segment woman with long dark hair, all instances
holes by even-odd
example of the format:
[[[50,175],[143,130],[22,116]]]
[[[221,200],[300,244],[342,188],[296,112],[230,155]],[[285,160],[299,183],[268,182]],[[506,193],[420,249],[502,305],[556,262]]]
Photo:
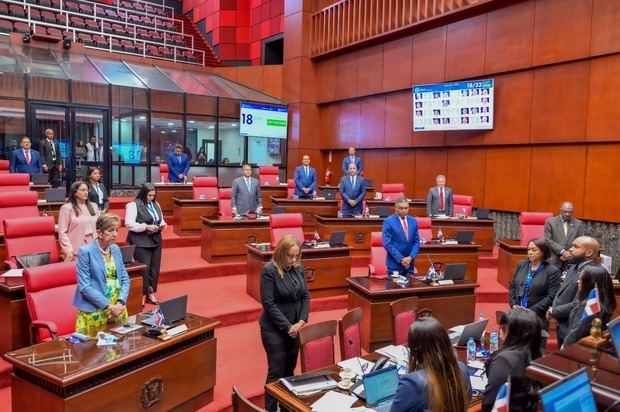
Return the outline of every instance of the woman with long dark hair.
[[[466,411],[472,394],[467,366],[457,360],[450,340],[446,331],[434,317],[423,317],[418,319],[411,325],[408,335],[409,361],[409,373],[401,378],[390,412],[432,411],[437,412],[461,412]]]
[[[490,356],[485,365],[488,382],[484,392],[482,408],[484,412],[492,410],[498,392],[509,376],[511,380],[510,401],[509,408],[511,412],[528,411],[533,411],[536,407],[534,399],[530,394],[531,383],[525,374],[525,370],[531,361],[541,356],[541,338],[542,322],[539,316],[531,310],[522,308],[516,308],[505,314],[500,322],[500,336],[503,340],[502,348]]]
[[[89,192],[89,200],[97,205],[101,214],[108,213],[109,205],[109,201],[107,193],[105,186],[101,182],[101,173],[99,168],[95,166],[89,166],[84,180],[88,184]]]
[[[89,194],[87,184],[81,181],[77,181],[71,185],[69,195],[69,201],[60,208],[58,220],[58,235],[62,250],[65,257],[65,261],[73,261],[77,256],[79,249],[93,240],[97,238],[96,224],[99,213],[97,206],[88,199]]]
[[[578,290],[577,297],[580,304],[572,309],[569,316],[569,331],[563,343],[564,347],[576,342],[580,339],[589,335],[589,331],[593,318],[599,318],[602,322],[604,330],[616,308],[616,303],[612,280],[610,275],[604,267],[591,265],[585,267],[580,274],[578,280]],[[591,291],[596,287],[600,308],[600,312],[592,315],[585,315],[585,307]]]
[[[162,238],[161,231],[167,226],[160,206],[156,200],[156,189],[152,183],[143,183],[134,201],[127,204],[126,209],[125,224],[128,228],[127,243],[137,246],[133,255],[136,260],[148,266],[142,271],[143,281],[143,306],[145,302],[155,304],[159,303],[156,297],[161,260],[162,246]]]

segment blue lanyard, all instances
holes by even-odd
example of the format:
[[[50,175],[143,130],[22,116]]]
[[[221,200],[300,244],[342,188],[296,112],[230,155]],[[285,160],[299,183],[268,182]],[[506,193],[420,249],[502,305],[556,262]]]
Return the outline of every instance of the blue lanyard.
[[[523,296],[521,300],[521,306],[525,308],[527,308],[527,303],[529,292],[530,287],[533,279],[536,275],[543,267],[545,264],[545,262],[541,262],[541,263],[536,270],[532,273],[531,268],[531,263],[530,261],[528,268],[528,273],[526,278],[524,292]]]
[[[155,210],[154,205],[153,207],[153,202],[151,202],[147,204],[147,208],[149,211],[149,212],[153,218],[154,222],[155,225],[159,225],[159,217]]]

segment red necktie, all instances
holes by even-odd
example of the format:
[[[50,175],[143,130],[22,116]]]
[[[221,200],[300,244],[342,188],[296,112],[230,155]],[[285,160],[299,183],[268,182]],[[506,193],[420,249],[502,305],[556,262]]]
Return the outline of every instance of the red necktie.
[[[444,201],[443,192],[443,188],[440,188],[439,193],[439,209],[440,211],[444,211]]]
[[[403,223],[405,235],[405,236],[408,241],[408,226],[407,222],[406,217],[405,218],[401,218]]]
[[[29,151],[30,150],[25,151],[25,159],[27,164],[31,163],[30,162],[30,158]]]

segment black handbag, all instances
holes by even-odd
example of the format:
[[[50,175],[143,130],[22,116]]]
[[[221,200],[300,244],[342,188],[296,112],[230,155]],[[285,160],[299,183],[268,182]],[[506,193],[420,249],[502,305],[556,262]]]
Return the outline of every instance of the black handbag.
[[[24,268],[35,267],[48,264],[50,263],[50,252],[42,252],[44,253],[29,254],[27,255],[15,256],[16,261],[19,268]]]

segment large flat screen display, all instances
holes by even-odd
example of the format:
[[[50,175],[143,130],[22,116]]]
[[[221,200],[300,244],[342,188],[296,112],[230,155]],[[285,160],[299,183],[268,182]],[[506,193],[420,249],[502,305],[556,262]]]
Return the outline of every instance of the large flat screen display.
[[[413,132],[426,131],[473,130],[493,130],[494,118],[494,79],[420,85],[413,85]]]
[[[241,103],[240,108],[240,135],[247,136],[286,139],[287,135],[288,115],[288,111],[287,107],[262,104],[258,103]]]

